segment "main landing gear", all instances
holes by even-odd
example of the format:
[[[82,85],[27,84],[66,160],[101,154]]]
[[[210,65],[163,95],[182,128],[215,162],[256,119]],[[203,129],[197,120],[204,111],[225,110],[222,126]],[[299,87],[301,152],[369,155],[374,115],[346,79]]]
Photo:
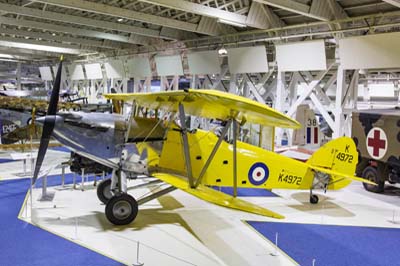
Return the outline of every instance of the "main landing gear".
[[[138,213],[138,205],[137,201],[133,197],[126,193],[122,193],[111,198],[106,205],[105,212],[108,220],[115,225],[125,225],[129,224],[134,221]]]
[[[106,179],[102,181],[101,181],[98,186],[97,189],[97,196],[100,201],[105,204],[107,204],[109,200],[113,197],[113,194],[111,190],[111,179]]]
[[[137,201],[133,197],[126,193],[117,193],[115,196],[111,189],[111,179],[106,179],[99,184],[97,188],[97,195],[99,199],[102,203],[106,204],[105,213],[108,220],[115,225],[126,225],[134,221],[138,213],[138,205]]]

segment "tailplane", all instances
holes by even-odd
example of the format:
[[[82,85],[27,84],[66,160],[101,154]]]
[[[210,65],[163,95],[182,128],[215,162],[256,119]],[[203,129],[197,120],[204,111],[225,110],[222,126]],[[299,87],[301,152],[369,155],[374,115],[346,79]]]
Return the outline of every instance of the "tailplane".
[[[327,143],[314,153],[306,163],[310,166],[309,167],[315,171],[314,185],[323,185],[319,188],[324,188],[336,190],[344,187],[350,184],[352,180],[370,183],[370,181],[360,178],[354,176],[358,160],[358,153],[354,141],[348,137],[341,137]]]

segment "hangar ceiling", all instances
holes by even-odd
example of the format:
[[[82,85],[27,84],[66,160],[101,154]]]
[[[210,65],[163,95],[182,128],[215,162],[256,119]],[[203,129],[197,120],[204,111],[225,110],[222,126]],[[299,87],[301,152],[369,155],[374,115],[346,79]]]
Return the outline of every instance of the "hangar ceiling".
[[[105,57],[181,49],[216,49],[221,46],[276,42],[284,42],[289,39],[302,40],[313,38],[332,38],[338,35],[362,35],[377,31],[397,31],[400,24],[400,2],[392,0],[254,0],[138,0],[74,0],[68,1],[58,0],[12,1],[0,1],[0,58],[9,61],[45,61],[57,58],[63,53],[72,60]]]

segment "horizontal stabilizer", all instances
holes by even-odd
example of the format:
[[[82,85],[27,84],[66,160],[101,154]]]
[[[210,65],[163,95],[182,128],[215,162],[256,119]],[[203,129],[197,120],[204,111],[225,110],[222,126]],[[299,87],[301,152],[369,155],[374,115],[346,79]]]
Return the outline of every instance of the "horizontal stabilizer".
[[[190,188],[187,181],[180,177],[175,175],[164,173],[154,173],[153,176],[182,190],[203,200],[222,206],[247,212],[274,218],[283,219],[284,216],[264,208],[252,203],[239,199],[226,194],[215,190],[208,187],[200,184],[197,188]]]
[[[355,181],[366,183],[374,185],[378,185],[377,184],[369,180],[359,177],[355,176],[351,176],[346,174],[320,167],[310,165],[309,163],[308,165],[309,167],[314,170],[321,172],[323,172],[330,175],[335,176],[343,177]]]

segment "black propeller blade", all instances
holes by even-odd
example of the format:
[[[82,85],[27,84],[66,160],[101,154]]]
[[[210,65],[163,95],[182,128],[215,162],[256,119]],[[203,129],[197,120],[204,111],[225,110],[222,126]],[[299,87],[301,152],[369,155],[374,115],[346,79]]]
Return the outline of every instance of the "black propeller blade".
[[[41,139],[39,148],[33,177],[32,184],[35,184],[46,153],[52,132],[53,132],[56,120],[56,115],[60,89],[61,82],[62,66],[62,59],[61,59],[57,72],[50,100],[48,107],[47,113],[45,117]]]

